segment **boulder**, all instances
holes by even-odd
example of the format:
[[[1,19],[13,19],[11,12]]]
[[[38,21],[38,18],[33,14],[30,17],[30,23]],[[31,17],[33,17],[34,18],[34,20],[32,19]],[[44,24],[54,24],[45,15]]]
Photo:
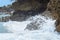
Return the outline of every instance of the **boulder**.
[[[40,25],[37,23],[35,22],[37,21],[33,22],[27,25],[28,26],[24,29],[27,30],[25,29],[32,30],[37,30],[41,28],[37,27]]]
[[[30,17],[36,15],[40,13],[37,11],[29,10],[31,11],[22,11],[18,10],[20,11],[15,11],[11,17],[9,18],[13,21],[24,21]]]
[[[31,30],[29,31],[34,30],[39,30],[40,28],[41,26],[42,28],[43,23],[44,23],[46,22],[42,19],[44,18],[37,18],[34,20],[35,19],[30,19],[33,20],[30,24],[29,23],[25,29],[26,30]]]
[[[56,27],[56,31],[59,32],[60,32],[60,24]]]
[[[51,16],[54,16],[56,21],[56,29],[59,33],[60,31],[60,0],[50,0],[50,2],[48,4],[47,8],[53,15]]]

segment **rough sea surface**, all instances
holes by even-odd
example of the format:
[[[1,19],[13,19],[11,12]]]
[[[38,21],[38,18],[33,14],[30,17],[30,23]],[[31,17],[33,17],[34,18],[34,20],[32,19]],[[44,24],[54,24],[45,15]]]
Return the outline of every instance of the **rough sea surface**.
[[[52,20],[54,19],[50,18],[40,15],[36,15],[32,17],[31,17],[25,21],[19,22],[15,21],[1,22],[0,23],[0,40],[60,40],[60,34],[58,34],[55,30],[55,21],[57,20]],[[27,26],[29,24],[32,22],[35,22],[33,21],[38,21],[36,23],[40,25],[38,26],[37,24],[37,27],[39,27],[39,29],[35,30],[34,29],[30,31],[29,29],[24,30]],[[33,27],[35,27],[34,25]],[[31,24],[31,26],[32,26],[32,25]]]

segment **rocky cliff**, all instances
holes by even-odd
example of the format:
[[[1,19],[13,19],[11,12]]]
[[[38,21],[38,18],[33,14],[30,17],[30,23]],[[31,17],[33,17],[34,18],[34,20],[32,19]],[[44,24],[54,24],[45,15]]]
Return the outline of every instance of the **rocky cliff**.
[[[12,4],[11,8],[12,8],[16,11],[13,13],[13,17],[12,15],[11,20],[16,21],[18,21],[25,20],[25,19],[31,17],[29,16],[33,16],[39,14],[43,12],[47,9],[47,5],[49,1],[50,0],[18,0]],[[13,20],[13,18],[14,18],[14,19]],[[18,19],[19,20],[17,20],[17,19]]]
[[[12,17],[11,18],[11,19],[16,21],[16,20],[19,21],[24,20],[28,17],[29,18],[31,16],[33,16],[39,13],[39,14],[45,11],[45,10],[50,11],[51,14],[46,13],[49,15],[54,19],[56,19],[56,29],[59,33],[60,31],[60,0],[15,0],[17,1],[13,3],[11,7],[12,8],[16,11],[14,12]],[[46,15],[46,14],[45,13],[45,15]],[[15,19],[13,19],[13,18],[14,18]],[[17,20],[18,19],[20,20]]]
[[[29,10],[36,10],[40,9],[41,11],[41,7],[43,10],[43,8],[47,8],[47,6],[46,6],[49,1],[49,0],[44,1],[46,0],[18,0],[12,4],[11,8],[12,8],[16,10],[28,11]]]
[[[60,31],[60,0],[50,0],[50,2],[48,4],[48,10],[53,14],[52,17],[53,15],[56,19],[57,17],[56,22],[56,29],[59,33]]]

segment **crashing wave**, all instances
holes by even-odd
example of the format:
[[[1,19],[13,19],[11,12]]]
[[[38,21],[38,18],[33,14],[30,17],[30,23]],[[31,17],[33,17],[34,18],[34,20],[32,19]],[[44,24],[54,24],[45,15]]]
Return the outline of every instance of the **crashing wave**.
[[[25,21],[21,22],[14,21],[10,21],[3,24],[6,29],[8,29],[8,31],[14,32],[10,34],[4,34],[6,35],[1,34],[0,39],[2,40],[60,40],[60,34],[58,34],[55,30],[55,21],[57,21],[50,18],[47,18],[43,16],[39,15],[38,15],[31,17]],[[31,30],[33,31],[28,31]],[[36,27],[37,27],[37,28],[36,29]],[[28,30],[27,31],[27,29],[28,29]],[[5,37],[6,36],[8,37]],[[5,39],[3,39],[3,38],[4,38]]]

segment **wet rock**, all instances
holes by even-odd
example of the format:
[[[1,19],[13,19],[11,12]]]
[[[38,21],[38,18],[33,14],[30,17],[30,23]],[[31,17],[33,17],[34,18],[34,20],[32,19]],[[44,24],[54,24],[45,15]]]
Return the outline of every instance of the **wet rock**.
[[[9,21],[10,17],[8,16],[0,18],[0,22],[5,22]]]
[[[60,18],[57,19],[55,25],[56,23],[56,31],[59,32],[60,32]]]
[[[38,26],[40,25],[35,23],[35,22],[31,22],[33,23],[28,24],[26,28],[24,29],[33,30],[38,30],[40,28]]]
[[[6,22],[10,20],[10,16],[12,15],[5,13],[7,12],[2,11],[4,12],[0,12],[0,22]]]
[[[56,31],[59,32],[60,32],[60,24],[56,27]]]
[[[41,28],[44,22],[44,20],[40,18],[38,18],[32,22],[30,24],[29,23],[25,29],[26,30],[39,30],[40,28],[40,26]],[[32,18],[32,20],[33,20],[33,19]]]
[[[12,4],[11,8],[13,8],[15,10],[23,10],[21,11],[25,10],[24,11],[32,10],[36,10],[40,8],[41,11],[44,7],[46,10],[47,6],[47,5],[49,1],[49,0],[18,0]]]
[[[60,0],[50,0],[50,2],[48,4],[47,8],[52,14],[53,17],[54,15],[56,22],[56,29],[59,33],[60,31]]]
[[[49,0],[44,1],[46,0],[18,0],[12,4],[11,9],[12,7],[15,11],[11,17],[10,19],[14,21],[22,21],[27,19],[31,16],[33,16],[39,14],[43,12],[47,9],[47,5],[49,1]]]
[[[29,18],[29,17],[34,16],[41,13],[38,12],[40,11],[34,11],[32,10],[28,11],[24,11],[18,10],[20,11],[15,11],[11,17],[9,18],[13,21],[24,21]]]

